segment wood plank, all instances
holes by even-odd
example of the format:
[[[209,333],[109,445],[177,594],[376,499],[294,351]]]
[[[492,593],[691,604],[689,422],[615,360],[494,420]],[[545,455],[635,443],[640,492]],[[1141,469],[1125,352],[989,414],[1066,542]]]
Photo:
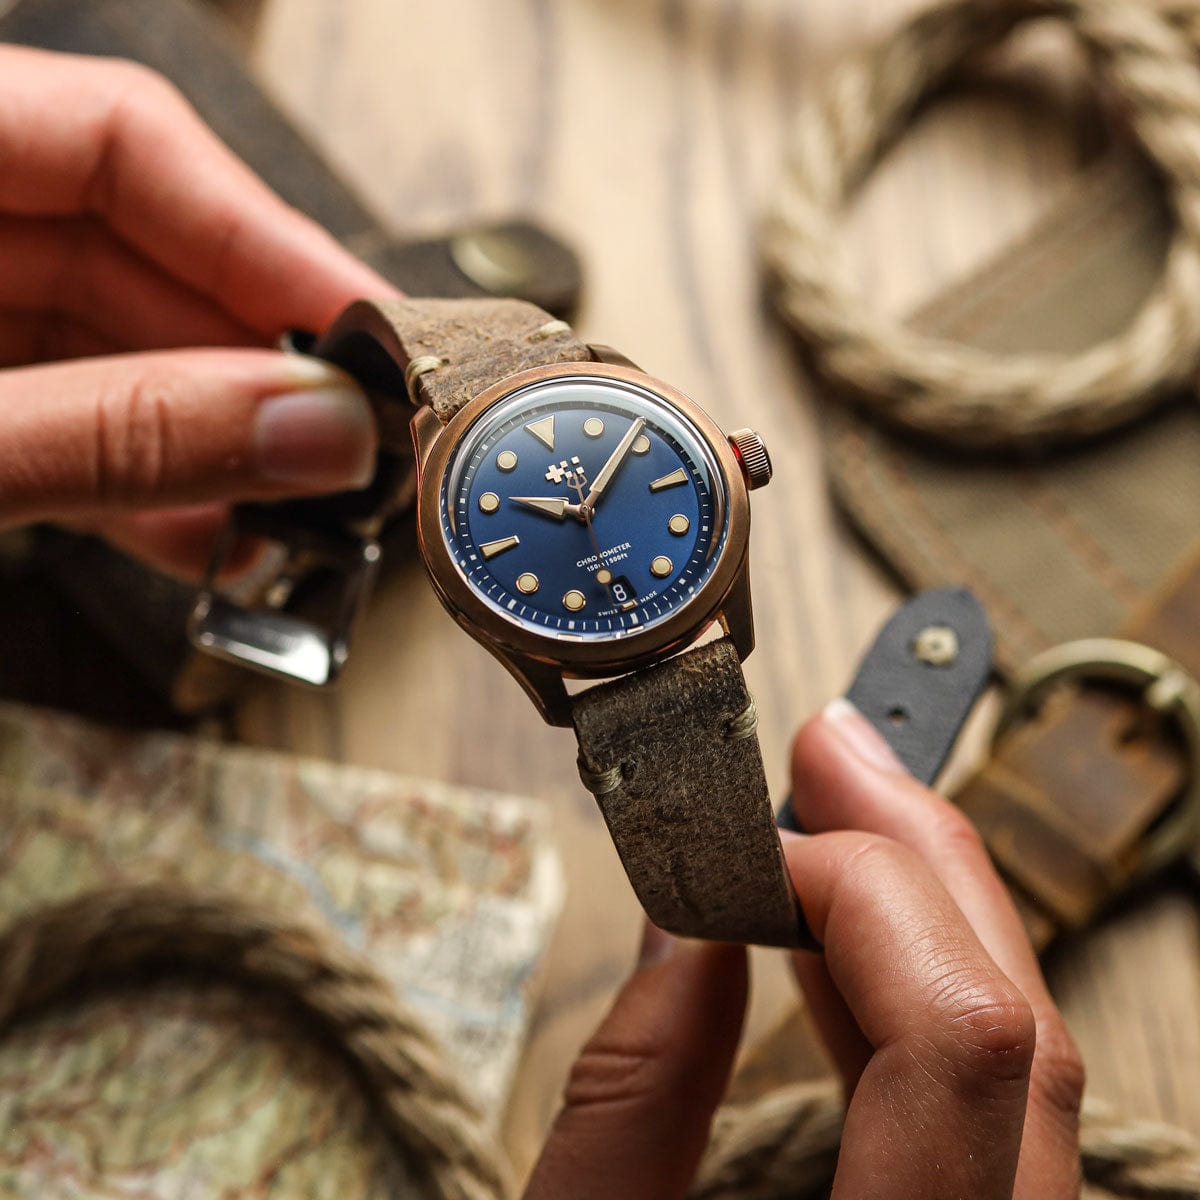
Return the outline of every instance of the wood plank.
[[[396,226],[421,231],[482,214],[529,210],[565,234],[585,255],[588,290],[577,326],[687,390],[727,426],[754,424],[773,448],[778,478],[755,499],[754,579],[760,648],[746,670],[761,707],[763,747],[775,793],[785,791],[787,743],[798,721],[838,691],[897,593],[832,512],[822,475],[818,405],[781,330],[762,302],[753,235],[780,164],[788,112],[818,85],[833,58],[916,6],[906,0],[633,0],[562,4],[547,0],[440,0],[438,4],[398,5],[391,0],[267,0],[245,30],[257,67],[288,109]],[[240,714],[247,740],[322,753],[341,760],[527,792],[553,803],[572,890],[550,960],[507,1130],[508,1143],[522,1168],[535,1153],[570,1061],[628,967],[637,938],[638,912],[594,808],[575,777],[571,734],[545,727],[499,666],[453,626],[413,565],[387,582],[368,617],[343,687],[334,697],[264,687]],[[902,312],[1026,226],[1076,164],[1088,107],[1066,83],[1051,82],[1032,103],[1017,103],[997,88],[929,119],[897,152],[848,218],[849,261],[870,302]],[[1056,960],[1052,977],[1090,1064],[1096,1090],[1142,1115],[1200,1126],[1200,1041],[1195,919],[1189,901],[1175,896],[1135,909]],[[772,1026],[793,1000],[779,956],[756,955],[756,993],[749,1038]],[[1064,116],[1058,127],[1045,118],[1052,106]]]

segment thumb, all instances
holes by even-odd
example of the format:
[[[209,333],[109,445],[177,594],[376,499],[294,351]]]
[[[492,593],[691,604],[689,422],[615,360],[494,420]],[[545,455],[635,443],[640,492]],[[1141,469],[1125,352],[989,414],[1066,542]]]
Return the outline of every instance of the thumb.
[[[88,359],[0,372],[0,528],[33,520],[122,509],[187,504],[218,499],[264,499],[361,487],[370,482],[376,435],[368,401],[349,377],[317,360],[265,350],[187,350]]]
[[[727,1084],[741,1030],[747,995],[746,955],[743,947],[679,941],[649,925],[639,967],[574,1065],[565,1091],[564,1102],[528,1186],[525,1200],[547,1200],[568,1195],[574,1200],[669,1200],[686,1195],[704,1149],[712,1117]]]

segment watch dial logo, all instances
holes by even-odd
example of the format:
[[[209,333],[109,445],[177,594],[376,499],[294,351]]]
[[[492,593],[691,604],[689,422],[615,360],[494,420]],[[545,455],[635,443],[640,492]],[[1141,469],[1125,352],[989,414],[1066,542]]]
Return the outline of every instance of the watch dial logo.
[[[551,464],[545,474],[545,480],[559,487],[565,482],[569,488],[577,490],[587,485],[586,473],[577,455],[572,457],[569,461],[565,459],[556,464]]]

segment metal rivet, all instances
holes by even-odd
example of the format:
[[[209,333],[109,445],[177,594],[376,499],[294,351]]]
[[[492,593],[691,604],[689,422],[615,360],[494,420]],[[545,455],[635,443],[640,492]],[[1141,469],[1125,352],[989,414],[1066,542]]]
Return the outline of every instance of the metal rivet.
[[[927,626],[916,637],[913,644],[913,655],[919,660],[933,666],[946,666],[956,661],[959,653],[959,643],[955,632],[950,626]]]

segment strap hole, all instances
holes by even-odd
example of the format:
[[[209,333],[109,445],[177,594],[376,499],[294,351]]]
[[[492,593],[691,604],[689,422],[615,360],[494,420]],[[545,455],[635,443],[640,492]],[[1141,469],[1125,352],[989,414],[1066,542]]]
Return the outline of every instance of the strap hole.
[[[901,706],[894,706],[888,711],[887,716],[892,725],[898,727],[903,726],[908,723],[910,716],[908,710]]]

